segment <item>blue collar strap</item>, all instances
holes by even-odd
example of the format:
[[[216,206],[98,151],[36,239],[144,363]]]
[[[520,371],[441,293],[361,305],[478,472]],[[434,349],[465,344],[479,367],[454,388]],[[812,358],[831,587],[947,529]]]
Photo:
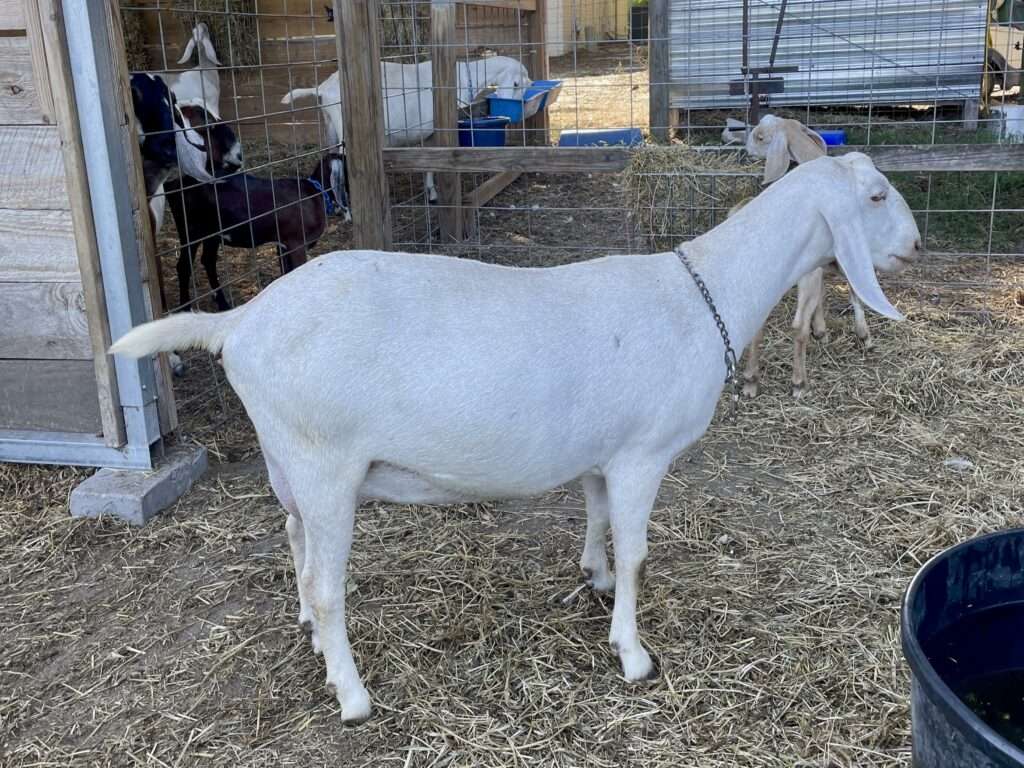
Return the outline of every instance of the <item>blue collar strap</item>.
[[[328,216],[334,215],[335,211],[335,205],[329,190],[324,188],[322,184],[313,178],[306,179],[313,185],[323,198],[325,204],[326,212]]]

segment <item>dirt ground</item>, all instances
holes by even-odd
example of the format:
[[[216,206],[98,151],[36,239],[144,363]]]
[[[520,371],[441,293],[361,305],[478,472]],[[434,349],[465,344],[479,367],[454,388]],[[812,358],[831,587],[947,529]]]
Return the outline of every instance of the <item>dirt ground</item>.
[[[187,496],[141,530],[107,520],[70,520],[67,495],[87,471],[0,464],[0,764],[7,766],[607,766],[726,768],[842,768],[910,765],[907,671],[900,652],[898,605],[909,578],[929,556],[966,537],[1024,523],[1024,263],[1017,259],[934,259],[882,284],[909,320],[901,325],[869,317],[876,347],[867,352],[855,338],[845,289],[833,285],[829,299],[830,341],[812,344],[808,364],[813,389],[799,402],[789,396],[791,296],[773,313],[768,329],[763,394],[743,404],[735,425],[718,416],[704,439],[677,461],[664,483],[651,521],[649,568],[639,612],[640,631],[663,671],[652,684],[626,684],[607,644],[611,601],[578,589],[584,518],[581,493],[575,485],[534,500],[435,508],[369,504],[360,510],[350,569],[348,624],[356,659],[377,709],[369,723],[345,728],[325,687],[323,664],[296,623],[297,600],[282,511],[271,493],[253,430],[216,364],[207,355],[189,355],[189,372],[177,385],[183,440],[207,446],[212,469]],[[644,250],[625,214],[619,176],[524,176],[481,213],[479,241],[466,255],[522,265],[561,263],[615,250]],[[220,269],[240,302],[277,275],[273,254],[224,250]],[[316,253],[347,246],[349,229],[334,221]],[[411,200],[417,181],[398,182],[397,199]]]

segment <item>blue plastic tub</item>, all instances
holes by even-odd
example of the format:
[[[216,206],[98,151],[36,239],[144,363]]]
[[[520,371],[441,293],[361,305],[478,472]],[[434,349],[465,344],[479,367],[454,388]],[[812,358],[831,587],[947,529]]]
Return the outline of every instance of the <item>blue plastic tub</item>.
[[[824,139],[826,146],[833,146],[844,145],[846,142],[846,134],[845,130],[839,129],[834,129],[832,130],[819,130],[815,131]]]
[[[509,117],[497,116],[458,120],[459,145],[463,147],[501,147],[506,145],[506,129],[510,123]]]
[[[559,146],[577,147],[582,146],[604,146],[617,145],[636,146],[643,143],[643,135],[640,128],[614,128],[612,129],[599,129],[567,130],[562,132],[559,139]]]
[[[556,80],[539,80],[533,82],[531,86],[525,91],[522,99],[512,99],[487,96],[489,114],[493,117],[503,116],[508,118],[512,124],[517,124],[555,103],[560,93],[562,86],[562,81]]]

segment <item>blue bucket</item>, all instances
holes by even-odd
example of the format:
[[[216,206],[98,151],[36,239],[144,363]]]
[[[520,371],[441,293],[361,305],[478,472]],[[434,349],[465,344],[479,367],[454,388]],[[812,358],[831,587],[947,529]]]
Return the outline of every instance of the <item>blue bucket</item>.
[[[504,116],[458,120],[458,128],[459,146],[466,147],[501,147],[506,145],[506,129],[510,122],[509,118]]]
[[[831,130],[819,130],[815,131],[824,139],[826,146],[837,146],[846,144],[846,131],[841,129],[833,129]]]
[[[598,129],[566,130],[561,133],[559,139],[559,146],[573,147],[588,146],[610,146],[615,145],[636,146],[643,143],[643,135],[640,128],[612,128],[610,129]]]

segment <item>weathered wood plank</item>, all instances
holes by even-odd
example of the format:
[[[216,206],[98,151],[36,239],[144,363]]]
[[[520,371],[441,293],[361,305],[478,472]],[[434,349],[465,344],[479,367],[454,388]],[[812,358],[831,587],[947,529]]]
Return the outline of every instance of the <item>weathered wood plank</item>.
[[[0,209],[47,210],[67,210],[68,204],[64,164],[59,131],[56,126],[0,126]]]
[[[123,413],[120,404],[120,395],[113,360],[105,353],[111,342],[107,309],[85,164],[84,150],[79,131],[77,104],[74,97],[60,0],[37,0],[39,9],[52,93],[54,98],[54,112],[61,135],[70,213],[77,253],[77,265],[81,275],[93,355],[93,385],[104,441],[110,447],[121,447],[126,441]]]
[[[649,124],[651,136],[657,141],[666,143],[669,139],[669,87],[670,83],[669,22],[669,0],[650,0],[648,7],[649,19]]]
[[[497,173],[478,186],[465,197],[464,204],[467,208],[477,208],[487,204],[492,199],[517,179],[521,174],[516,171]]]
[[[43,120],[46,124],[51,124],[55,121],[53,97],[49,76],[49,69],[45,52],[45,44],[42,31],[42,20],[37,0],[23,0],[24,4],[27,29],[27,35],[32,62],[34,79]]]
[[[26,23],[24,11],[24,0],[0,0],[0,31],[7,31],[22,30],[26,29]]]
[[[971,172],[1024,171],[1024,144],[967,144],[959,145],[946,145],[890,146],[847,146],[830,148],[830,154],[840,155],[855,151],[863,152],[871,157],[882,172]]]
[[[392,172],[456,171],[463,172],[584,172],[619,171],[626,167],[629,157],[626,147],[595,147],[573,148],[547,147],[463,148],[415,148],[388,148],[383,151],[385,169]]]
[[[27,37],[0,37],[0,125],[44,124],[43,116],[33,75],[32,60]]]
[[[0,283],[0,358],[32,359],[91,360],[92,354],[83,291],[80,283]]]
[[[335,22],[337,32],[343,117],[347,143],[360,148],[360,152],[349,152],[347,166],[351,188],[358,192],[351,197],[353,227],[353,244],[354,248],[390,249],[392,231],[388,187],[382,160],[382,148],[384,132],[383,107],[379,61],[379,0],[334,0]]]
[[[5,210],[0,210],[0,282],[63,282],[79,280],[79,267],[71,214],[66,210]]]
[[[71,360],[0,360],[0,420],[0,429],[60,431],[98,434],[102,428],[99,411],[96,380],[92,362]]]
[[[479,148],[389,148],[384,150],[384,165],[388,172],[424,172],[428,171],[491,172],[507,171],[561,173],[582,172],[615,172],[623,170],[629,162],[632,150],[626,147],[531,147]],[[856,151],[868,154],[882,172],[963,172],[1024,171],[1024,144],[996,145],[964,144],[927,146],[850,146],[829,148],[831,154],[840,155]]]
[[[431,0],[431,30],[434,126],[433,143],[439,147],[458,147],[457,121],[458,117],[457,92],[458,84],[456,52],[454,46],[456,7],[452,0]],[[453,173],[441,173],[435,177],[438,194],[438,215],[441,241],[446,243],[463,239],[463,225],[460,175]]]

